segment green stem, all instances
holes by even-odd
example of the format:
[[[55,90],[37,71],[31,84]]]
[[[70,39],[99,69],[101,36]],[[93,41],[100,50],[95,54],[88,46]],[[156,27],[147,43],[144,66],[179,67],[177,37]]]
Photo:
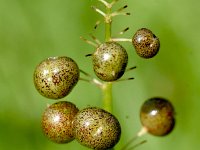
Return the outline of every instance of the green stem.
[[[105,23],[105,40],[106,42],[110,41],[111,35],[111,22],[109,23]]]
[[[106,11],[105,24],[105,42],[106,42],[110,41],[111,35],[111,25],[112,21],[110,16],[111,10],[111,8],[106,7]]]
[[[105,82],[103,85],[102,91],[103,93],[103,106],[105,110],[111,113],[112,111],[112,83],[110,82]]]
[[[104,109],[111,113],[112,113],[112,82],[105,82],[103,85],[102,91],[103,93],[103,105]],[[111,13],[111,9],[110,7],[106,7],[105,25],[105,42],[106,42],[110,41],[111,37],[111,26],[112,20],[110,15]]]

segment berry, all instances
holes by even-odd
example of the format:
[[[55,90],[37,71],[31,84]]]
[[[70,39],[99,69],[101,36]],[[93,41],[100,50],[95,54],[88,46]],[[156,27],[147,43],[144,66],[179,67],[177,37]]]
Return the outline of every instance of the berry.
[[[108,42],[101,44],[92,55],[93,63],[93,67],[94,71],[98,78],[104,81],[114,81],[118,79],[124,74],[128,61],[128,55],[125,49],[119,44],[115,42]]]
[[[144,28],[142,28],[138,30],[137,31],[134,35],[132,39],[133,46],[135,47],[136,52],[140,57],[147,58],[151,58],[155,56],[158,52],[160,47],[160,42],[158,38],[153,34],[151,30]]]
[[[50,57],[42,61],[36,68],[34,74],[34,83],[36,88],[40,94],[48,98],[55,99],[59,99],[64,97],[68,95],[77,83],[79,79],[79,69],[75,61],[68,57],[62,56],[64,57]]]
[[[141,108],[140,115],[141,122],[142,124],[147,130],[150,134],[157,136],[164,136],[170,133],[173,129],[175,124],[175,120],[174,115],[175,115],[173,106],[172,105],[168,100],[162,98],[156,97],[154,98],[152,98],[144,102],[144,103]]]
[[[77,141],[83,145],[93,149],[102,150],[106,150],[110,148],[114,147],[115,144],[117,144],[120,138],[121,132],[121,128],[119,123],[117,119],[110,113],[102,109],[95,107],[88,107],[78,112],[74,119],[73,126],[74,135]]]
[[[46,108],[46,109],[43,114],[42,119],[42,128],[45,135],[47,137],[52,141],[58,143],[67,143],[73,140],[74,138],[72,128],[72,122],[74,117],[77,113],[79,111],[78,109],[73,103],[64,101],[60,101],[60,102],[55,103]]]

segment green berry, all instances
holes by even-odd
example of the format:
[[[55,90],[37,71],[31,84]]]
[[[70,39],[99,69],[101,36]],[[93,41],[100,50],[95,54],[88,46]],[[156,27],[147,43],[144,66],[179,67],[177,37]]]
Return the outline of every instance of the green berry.
[[[64,97],[68,95],[77,83],[79,79],[79,70],[78,66],[75,61],[68,57],[62,56],[64,57],[50,57],[42,61],[36,68],[34,74],[34,83],[36,88],[40,94],[48,98],[55,99],[59,99]]]
[[[140,57],[147,58],[151,58],[155,56],[158,52],[160,47],[160,42],[158,38],[153,34],[151,30],[144,28],[142,28],[138,30],[137,31],[134,35],[132,39],[133,46],[134,46],[137,53]]]
[[[106,150],[115,146],[118,142],[120,138],[121,132],[121,128],[119,123],[117,119],[110,113],[102,109],[94,107],[88,107],[78,112],[74,119],[73,126],[74,135],[77,141],[83,145],[93,149],[100,150]]]
[[[74,117],[77,113],[79,111],[78,109],[73,103],[64,101],[60,101],[60,102],[55,103],[46,108],[46,109],[43,114],[42,119],[42,128],[44,133],[47,138],[56,143],[67,143],[73,140],[74,138],[73,132],[72,129],[72,125]]]
[[[175,124],[175,120],[174,115],[175,115],[173,106],[172,105],[168,100],[162,98],[156,97],[155,98],[147,99],[149,100],[145,101],[141,108],[140,115],[141,122],[142,124],[147,130],[150,134],[157,136],[164,136],[170,133],[173,129]]]
[[[98,78],[104,81],[114,81],[118,79],[124,74],[128,61],[128,55],[125,49],[119,44],[115,42],[108,42],[101,44],[92,55],[93,63],[93,67],[94,71]]]

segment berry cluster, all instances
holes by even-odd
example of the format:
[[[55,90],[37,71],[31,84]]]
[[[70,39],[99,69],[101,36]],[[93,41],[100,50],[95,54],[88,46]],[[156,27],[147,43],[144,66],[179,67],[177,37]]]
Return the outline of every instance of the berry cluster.
[[[121,38],[111,38],[111,27],[112,17],[119,15],[130,15],[130,13],[124,13],[123,11],[127,6],[127,5],[113,12],[111,10],[112,6],[119,0],[113,0],[110,4],[105,0],[97,0],[100,2],[106,7],[107,12],[105,13],[99,9],[93,6],[93,9],[104,17],[105,27],[105,40],[102,44],[97,38],[92,35],[91,36],[95,42],[90,41],[81,37],[85,42],[95,47],[95,51],[91,54],[86,55],[92,57],[93,69],[99,80],[93,78],[88,74],[80,69],[75,61],[69,57],[65,56],[59,57],[49,57],[38,64],[34,72],[34,84],[38,92],[44,97],[57,100],[66,97],[73,89],[79,80],[89,81],[100,87],[103,90],[107,89],[105,87],[120,79],[126,71],[131,70],[135,68],[126,69],[128,62],[128,54],[126,50],[119,42],[127,41],[132,43],[138,56],[148,59],[153,57],[158,53],[160,46],[160,40],[153,34],[151,30],[144,28],[138,29],[131,39]],[[42,128],[45,136],[55,143],[68,143],[75,139],[81,144],[90,148],[100,150],[104,150],[112,148],[117,144],[120,139],[121,133],[121,127],[119,122],[112,112],[104,107],[103,109],[99,107],[89,107],[79,110],[74,103],[66,101],[59,101],[47,107],[42,116]],[[151,98],[144,102],[141,108],[140,115],[142,126],[142,130],[137,135],[138,137],[147,132],[156,136],[164,136],[171,132],[175,124],[174,109],[172,105],[168,100],[158,97]],[[89,80],[80,78],[80,72],[92,78]],[[131,142],[128,142],[123,149],[127,148]],[[99,24],[99,20],[95,26],[95,30]],[[120,33],[122,33],[128,30],[127,28]]]
[[[106,149],[111,148],[119,141],[121,133],[121,128],[119,123],[115,116],[108,112],[100,108],[94,107],[89,107],[79,111],[79,109],[73,103],[65,101],[60,101],[47,107],[43,114],[42,119],[42,128],[45,135],[52,141],[56,143],[66,143],[70,142],[75,139],[80,143],[90,148],[97,149]]]

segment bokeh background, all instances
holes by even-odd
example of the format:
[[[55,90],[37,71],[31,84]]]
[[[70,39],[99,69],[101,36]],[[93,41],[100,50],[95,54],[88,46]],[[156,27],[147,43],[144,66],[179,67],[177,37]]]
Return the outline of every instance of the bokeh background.
[[[36,65],[44,59],[50,56],[59,56],[63,55],[71,57],[78,63],[80,68],[94,76],[92,68],[91,59],[84,56],[93,52],[94,48],[79,39],[80,36],[90,39],[89,34],[90,32],[103,42],[104,36],[104,27],[102,23],[95,32],[93,28],[97,19],[101,19],[101,16],[97,14],[91,9],[90,5],[96,5],[102,8],[104,7],[95,0],[0,0],[0,149],[3,150],[75,150],[88,150],[75,141],[68,144],[59,145],[51,142],[43,135],[40,124],[41,116],[47,104],[51,104],[55,102],[41,96],[35,89],[33,83],[33,72]],[[131,81],[118,82],[113,85],[114,108],[113,113],[120,120],[122,127],[122,133],[121,140],[115,149],[120,149],[124,144],[140,130],[141,126],[139,116],[140,107],[145,100],[151,97],[158,96],[164,97],[168,99],[173,103],[176,110],[176,117],[177,123],[173,132],[169,135],[165,137],[155,137],[150,135],[146,135],[134,142],[136,143],[142,140],[146,139],[148,142],[138,147],[137,150],[197,150],[200,146],[200,99],[200,71],[199,67],[200,63],[200,36],[200,32],[199,28],[200,20],[200,1],[194,0],[122,0],[113,8],[116,9],[128,3],[127,11],[131,13],[131,16],[121,16],[114,18],[113,25],[113,35],[118,37],[118,32],[127,27],[131,27],[129,31],[122,36],[130,39],[138,28],[145,27],[150,29],[160,38],[161,44],[160,52],[155,58],[147,60],[140,58],[136,54],[130,43],[121,43],[126,48],[129,55],[129,62],[128,67],[137,65],[137,69],[127,73],[123,78],[135,77],[135,80]],[[101,91],[93,85],[83,81],[80,81],[69,96],[63,99],[73,102],[81,109],[88,106],[102,106],[101,99]]]

